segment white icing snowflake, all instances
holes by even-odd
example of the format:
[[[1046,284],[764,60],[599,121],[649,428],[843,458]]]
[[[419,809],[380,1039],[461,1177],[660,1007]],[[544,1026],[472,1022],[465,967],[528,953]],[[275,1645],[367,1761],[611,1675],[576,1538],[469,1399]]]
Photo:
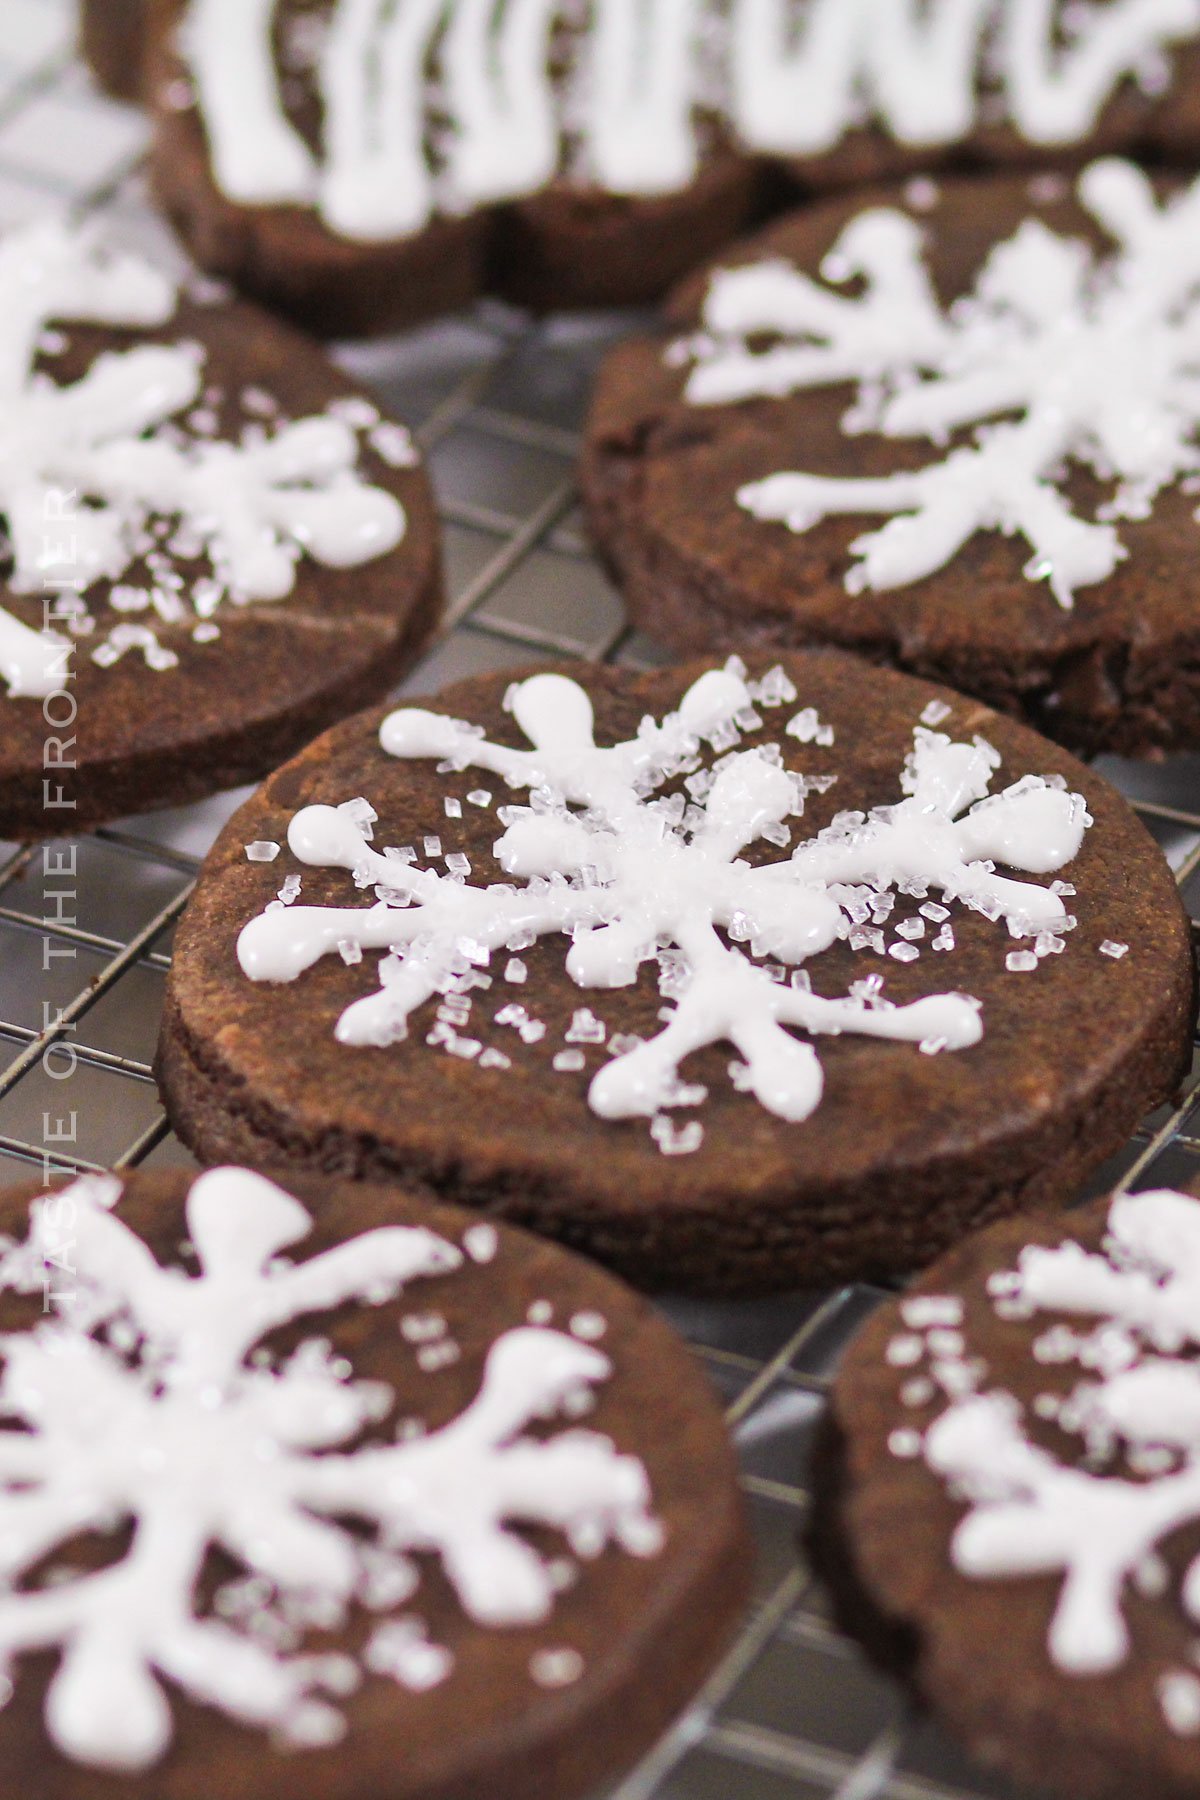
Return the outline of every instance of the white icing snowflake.
[[[229,1168],[205,1173],[192,1187],[186,1213],[198,1274],[165,1267],[111,1211],[120,1181],[83,1182],[34,1204],[28,1238],[0,1257],[0,1288],[46,1296],[55,1315],[0,1342],[0,1666],[30,1651],[62,1652],[45,1704],[48,1733],[67,1757],[113,1770],[143,1770],[167,1751],[173,1728],[163,1681],[244,1723],[271,1729],[299,1746],[335,1741],[345,1724],[329,1697],[353,1690],[361,1674],[350,1657],[297,1654],[306,1624],[336,1630],[354,1603],[390,1612],[421,1585],[410,1551],[434,1555],[469,1618],[488,1628],[538,1623],[553,1610],[556,1571],[512,1526],[535,1526],[563,1534],[577,1556],[593,1557],[611,1541],[638,1555],[654,1554],[660,1541],[643,1466],[596,1432],[573,1428],[548,1435],[548,1421],[581,1414],[612,1365],[595,1347],[549,1329],[510,1329],[491,1348],[478,1398],[442,1429],[363,1441],[363,1431],[387,1418],[396,1398],[385,1384],[357,1382],[323,1339],[309,1338],[284,1359],[259,1347],[276,1327],[353,1301],[380,1306],[412,1281],[457,1269],[462,1253],[426,1229],[380,1228],[298,1263],[284,1256],[310,1233],[311,1220],[299,1202],[260,1176]],[[108,1536],[130,1521],[135,1529],[128,1551],[92,1573],[62,1562],[30,1586],[18,1586],[58,1548],[81,1534]],[[448,1653],[427,1643],[422,1621],[401,1618],[392,1634],[425,1645],[394,1674],[410,1686],[430,1686],[449,1675]],[[205,1609],[199,1593],[211,1551],[222,1550],[245,1570]],[[366,1666],[391,1669],[395,1661],[377,1632]]]
[[[1061,606],[1070,608],[1076,589],[1105,581],[1126,555],[1116,522],[1147,517],[1161,491],[1200,467],[1200,181],[1160,202],[1148,177],[1127,161],[1093,163],[1079,179],[1079,200],[1118,247],[1106,257],[1030,218],[992,251],[970,296],[943,310],[924,266],[921,229],[902,211],[872,208],[852,220],[827,258],[820,283],[780,260],[722,272],[712,279],[700,336],[675,347],[674,357],[694,361],[686,389],[689,400],[703,406],[857,381],[859,394],[843,429],[945,445],[954,431],[974,427],[974,440],[921,469],[861,480],[783,471],[741,488],[737,501],[754,516],[803,533],[832,515],[889,514],[888,524],[855,540],[848,590],[890,590],[916,582],[948,564],[974,534],[990,530],[1024,538],[1033,552],[1025,574],[1047,582]],[[1094,518],[1082,517],[1061,489],[1070,464],[1083,465],[1116,490]],[[853,278],[864,284],[856,298],[835,291]],[[765,333],[780,340],[759,352],[750,343]]]
[[[930,886],[1029,937],[1064,929],[1067,917],[1057,892],[996,875],[994,863],[1043,875],[1073,859],[1089,821],[1082,799],[1033,776],[989,797],[1000,756],[982,740],[964,744],[918,727],[894,806],[846,815],[788,856],[751,866],[742,853],[761,841],[785,845],[810,784],[785,767],[777,745],[734,753],[742,732],[761,724],[740,664],[701,677],[662,724],[646,718],[634,738],[607,748],[595,745],[591,701],[578,683],[559,675],[538,675],[512,690],[510,708],[534,749],[510,750],[488,742],[479,728],[435,713],[404,708],[383,722],[381,745],[396,757],[438,759],[445,769],[483,768],[530,792],[530,806],[507,808],[494,854],[509,883],[475,885],[466,858],[447,857],[447,875],[415,867],[415,852],[375,852],[367,841],[375,814],[361,803],[304,808],[291,822],[287,842],[302,864],[346,869],[378,898],[373,907],[272,909],[243,928],[237,949],[242,969],[256,981],[291,981],[332,951],[383,950],[379,991],[347,1008],[336,1029],[342,1043],[385,1046],[404,1038],[413,1011],[501,953],[558,931],[571,937],[566,972],[583,988],[631,986],[642,964],[657,959],[668,1022],[649,1042],[624,1043],[590,1083],[590,1106],[607,1119],[646,1116],[704,1100],[705,1089],[680,1084],[680,1063],[707,1045],[727,1040],[741,1053],[737,1081],[783,1120],[803,1121],[819,1103],[824,1082],[816,1051],[789,1030],[859,1034],[957,1050],[980,1040],[979,1004],[954,993],[893,1007],[874,992],[844,999],[819,998],[798,966],[829,948],[893,888],[926,893]],[[681,775],[689,793],[654,797],[667,781]],[[702,739],[724,754],[713,768],[702,764]],[[426,855],[441,856],[441,840],[426,840]]]
[[[165,326],[176,312],[176,292],[170,280],[135,257],[105,254],[92,234],[57,222],[16,231],[0,243],[0,513],[7,531],[13,591],[44,596],[49,616],[79,629],[86,612],[78,597],[100,581],[117,582],[141,557],[160,565],[165,548],[149,528],[153,521],[171,521],[170,556],[211,559],[213,591],[196,612],[206,619],[225,594],[235,602],[279,600],[293,589],[297,562],[304,553],[331,567],[354,567],[395,547],[406,525],[394,496],[366,484],[358,473],[358,438],[346,421],[327,415],[284,424],[270,436],[260,427],[237,444],[210,436],[215,414],[196,421],[204,390],[204,353],[196,343],[145,344],[100,355],[81,379],[62,386],[33,368],[50,324],[85,323],[141,329]],[[69,642],[53,632],[38,633],[0,611],[0,672],[13,696],[50,694],[66,679]],[[143,648],[152,667],[176,662],[147,627],[119,624],[96,660],[110,663],[128,648]],[[125,610],[154,608],[168,618],[191,618],[180,595],[151,588],[119,591],[113,602]],[[187,420],[207,426],[210,435],[188,435]]]
[[[994,1277],[988,1286],[1000,1317],[1028,1324],[1033,1361],[1044,1366],[1077,1364],[1085,1374],[1071,1394],[1039,1396],[1034,1412],[1082,1441],[1082,1461],[1072,1464],[1032,1442],[1020,1404],[1010,1393],[986,1387],[987,1371],[964,1340],[939,1346],[936,1328],[926,1336],[933,1377],[953,1400],[914,1445],[930,1466],[970,1508],[954,1533],[951,1549],[955,1568],[976,1580],[1063,1575],[1046,1648],[1056,1666],[1076,1676],[1099,1675],[1125,1663],[1131,1646],[1123,1608],[1132,1590],[1163,1591],[1171,1579],[1156,1550],[1171,1534],[1200,1520],[1200,1205],[1182,1193],[1159,1190],[1119,1198],[1112,1205],[1104,1250],[1094,1254],[1069,1241],[1057,1248],[1026,1247],[1015,1271]],[[1185,1572],[1180,1595],[1184,1614],[1200,1628],[1200,1557]]]

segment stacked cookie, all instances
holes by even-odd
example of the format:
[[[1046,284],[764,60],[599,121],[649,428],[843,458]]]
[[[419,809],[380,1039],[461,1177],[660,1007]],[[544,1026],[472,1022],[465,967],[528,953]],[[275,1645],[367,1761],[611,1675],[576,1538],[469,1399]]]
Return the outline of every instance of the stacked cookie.
[[[173,1126],[205,1174],[109,1176],[1,1197],[3,1633],[17,1686],[0,1709],[0,1761],[53,1800],[88,1800],[114,1774],[137,1796],[332,1794],[346,1800],[569,1800],[632,1765],[715,1668],[747,1603],[748,1537],[724,1424],[693,1362],[632,1287],[728,1298],[917,1275],[850,1353],[819,1448],[812,1543],[848,1625],[994,1762],[1082,1794],[1197,1793],[1196,1200],[1167,1190],[1064,1211],[1189,1069],[1197,1003],[1190,924],[1169,866],[1128,804],[1079,754],[1200,748],[1200,2],[785,0],[106,0],[83,8],[84,45],[104,81],[154,112],[156,195],[203,271],[177,282],[65,221],[39,223],[0,242],[0,501],[8,537],[0,625],[0,832],[27,839],[263,779],[214,844],[175,939],[156,1071]],[[536,308],[644,303],[679,279],[658,324],[621,343],[599,376],[581,471],[591,531],[639,626],[685,660],[651,673],[562,665],[466,682],[416,706],[385,699],[437,631],[442,583],[435,505],[413,441],[307,337],[385,332],[494,293]],[[1011,1633],[1013,1663],[979,1653]]]

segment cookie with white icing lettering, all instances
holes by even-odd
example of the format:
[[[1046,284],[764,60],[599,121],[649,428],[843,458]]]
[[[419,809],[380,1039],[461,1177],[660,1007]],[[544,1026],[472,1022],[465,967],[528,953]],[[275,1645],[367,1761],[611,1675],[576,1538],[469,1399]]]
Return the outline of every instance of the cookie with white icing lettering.
[[[1066,1217],[1014,1219],[973,1238],[946,1257],[904,1298],[885,1305],[850,1349],[833,1389],[832,1416],[818,1459],[816,1542],[846,1620],[882,1660],[905,1671],[937,1714],[985,1762],[1057,1794],[1096,1800],[1185,1800],[1200,1788],[1200,1678],[1196,1665],[1200,1539],[1199,1361],[1200,1200],[1188,1193],[1156,1190],[1102,1200]]]
[[[650,299],[751,220],[759,187],[756,163],[734,151],[696,68],[694,0],[602,0],[596,18],[576,16],[558,0],[523,0],[517,5],[418,3],[398,9],[333,0],[274,0],[250,8],[240,0],[174,0],[151,35],[148,76],[156,120],[155,180],[159,197],[201,264],[326,334],[386,331],[461,305],[486,285],[537,307],[633,304]]]
[[[921,1266],[975,1222],[1069,1191],[1182,1076],[1196,985],[1183,909],[1166,863],[1124,801],[1099,778],[1034,734],[970,701],[829,652],[752,665],[695,664],[645,677],[601,668],[463,683],[426,707],[367,714],[336,729],[271,778],[219,838],[177,934],[158,1067],[176,1130],[206,1161],[234,1157],[372,1178],[399,1177],[582,1247],[644,1285],[730,1292],[773,1289]]]
[[[602,371],[592,413],[584,477],[595,538],[625,584],[634,619],[676,650],[828,642],[974,693],[1076,748],[1143,754],[1200,745],[1200,523],[1197,518],[1197,407],[1188,371],[1200,345],[1200,185],[1155,183],[1129,162],[1092,163],[1073,188],[1046,178],[923,183],[826,204],[785,219],[676,293],[660,334],[618,347]]]
[[[1151,146],[1187,161],[1200,146],[1200,0],[1115,0],[1085,9],[1061,0],[954,0],[919,13],[905,0],[611,0],[418,3],[389,9],[380,0],[169,0],[153,33],[149,78],[157,122],[158,193],[204,265],[325,331],[385,330],[463,302],[482,284],[537,307],[631,303],[648,300],[743,226],[783,169],[805,187],[850,186],[907,170],[1005,160],[1058,165],[1099,149]]]
[[[430,489],[406,430],[388,421],[307,340],[250,306],[184,290],[139,258],[108,252],[94,235],[54,222],[0,239],[0,511],[5,533],[0,578],[0,836],[54,836],[152,807],[189,800],[257,777],[333,721],[387,692],[429,638],[441,609],[438,537]]]
[[[572,1800],[634,1761],[696,1689],[723,1648],[744,1603],[751,1555],[732,1453],[711,1390],[684,1347],[648,1307],[599,1271],[553,1247],[395,1191],[300,1178],[286,1188],[229,1166],[194,1178],[181,1172],[87,1177],[44,1198],[28,1186],[0,1195],[0,1413],[0,1564],[3,1568],[0,1769],[14,1789],[32,1784],[48,1800],[86,1800],[116,1783],[128,1800],[234,1793],[249,1799],[517,1800],[536,1768],[539,1797]]]
[[[1009,165],[1064,166],[1099,152],[1134,149],[1190,164],[1200,144],[1200,7],[1192,0],[1107,0],[1083,6],[1062,0],[949,0],[919,10],[901,0],[746,0],[735,10],[731,102],[738,140],[778,159],[804,193],[857,186],[910,173]]]

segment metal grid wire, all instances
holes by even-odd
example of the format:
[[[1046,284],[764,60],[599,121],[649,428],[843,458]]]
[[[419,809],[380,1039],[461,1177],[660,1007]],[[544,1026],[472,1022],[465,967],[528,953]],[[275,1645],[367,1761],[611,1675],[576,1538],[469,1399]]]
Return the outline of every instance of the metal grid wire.
[[[970,1764],[835,1632],[797,1550],[805,1507],[806,1448],[840,1349],[880,1298],[874,1290],[852,1287],[750,1305],[667,1304],[727,1402],[761,1550],[755,1603],[744,1632],[693,1708],[609,1800],[956,1800],[1012,1794]],[[555,319],[537,324],[493,305],[412,336],[343,353],[343,360],[420,439],[437,485],[448,553],[451,628],[404,690],[429,692],[449,680],[543,657],[607,659],[641,668],[657,660],[652,646],[625,627],[618,598],[585,548],[571,478],[590,378],[599,358],[631,320]],[[53,1170],[191,1164],[165,1123],[150,1070],[173,931],[203,854],[241,794],[122,823],[54,851],[0,846],[0,1065],[0,1179],[23,1179],[46,1164]],[[73,0],[0,0],[0,227],[61,207],[101,216],[122,241],[175,255],[145,200],[138,168],[146,130],[138,115],[98,97],[72,58]],[[1151,768],[1106,761],[1104,769],[1132,799],[1173,864],[1194,920],[1200,912],[1200,757]],[[1154,1115],[1093,1186],[1175,1184],[1200,1173],[1200,1089],[1195,1071],[1184,1103]]]

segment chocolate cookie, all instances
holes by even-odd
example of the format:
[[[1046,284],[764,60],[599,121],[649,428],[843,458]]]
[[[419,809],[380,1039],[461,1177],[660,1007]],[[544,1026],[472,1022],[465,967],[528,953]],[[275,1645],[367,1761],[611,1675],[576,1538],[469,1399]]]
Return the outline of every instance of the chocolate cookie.
[[[512,8],[494,20],[469,7],[411,7],[393,17],[364,19],[338,0],[282,0],[250,11],[238,0],[181,0],[165,7],[151,40],[150,78],[156,118],[155,183],[164,206],[202,264],[323,333],[383,331],[462,305],[487,284],[534,307],[628,305],[648,301],[750,222],[760,183],[754,160],[738,155],[689,80],[691,60],[667,9],[640,11],[619,4],[601,31],[568,19],[555,3]]]
[[[0,509],[6,528],[0,604],[0,836],[56,835],[156,806],[189,800],[260,775],[329,723],[386,692],[428,639],[440,611],[439,545],[430,489],[405,430],[389,422],[303,338],[247,305],[177,291],[164,275],[134,257],[106,254],[93,237],[55,223],[12,234],[0,243],[0,382],[5,394]]]
[[[1196,1267],[1200,1241],[1200,1200],[1161,1189],[1098,1202],[1070,1216],[1007,1221],[950,1252],[906,1297],[882,1308],[852,1348],[835,1385],[817,1509],[845,1614],[877,1653],[907,1668],[925,1698],[981,1759],[1043,1789],[1091,1800],[1186,1800],[1200,1787],[1200,1678],[1196,1671],[1196,1558],[1200,1550]]]
[[[1182,906],[1165,862],[1122,798],[1063,753],[978,704],[835,654],[812,653],[753,669],[698,664],[645,677],[608,670],[465,682],[425,709],[368,714],[329,733],[268,781],[218,839],[177,935],[158,1068],[176,1130],[206,1161],[238,1156],[366,1178],[397,1176],[582,1247],[644,1285],[727,1292],[766,1290],[922,1266],[975,1222],[1068,1192],[1177,1081],[1187,1060],[1195,981]]]
[[[142,74],[150,0],[80,0],[79,47],[100,84],[115,97],[126,100],[138,100],[142,93]]]
[[[1055,178],[931,182],[823,204],[784,220],[678,290],[659,334],[619,346],[600,373],[583,472],[592,527],[640,625],[679,651],[826,641],[952,684],[1078,748],[1140,754],[1200,745],[1200,617],[1192,597],[1200,567],[1195,493],[1197,408],[1184,372],[1196,350],[1200,187],[1157,187],[1130,163],[1093,163],[1072,191]]]
[[[528,1795],[567,1800],[632,1762],[698,1686],[723,1647],[744,1602],[750,1553],[734,1467],[719,1411],[688,1352],[651,1310],[598,1271],[547,1246],[393,1191],[299,1179],[288,1192],[244,1168],[86,1178],[39,1201],[28,1187],[0,1196],[3,1351],[3,1635],[8,1675],[0,1721],[0,1768],[13,1788],[32,1785],[49,1800],[90,1800],[118,1778],[123,1796],[173,1800],[231,1792],[250,1800],[477,1800]]]

